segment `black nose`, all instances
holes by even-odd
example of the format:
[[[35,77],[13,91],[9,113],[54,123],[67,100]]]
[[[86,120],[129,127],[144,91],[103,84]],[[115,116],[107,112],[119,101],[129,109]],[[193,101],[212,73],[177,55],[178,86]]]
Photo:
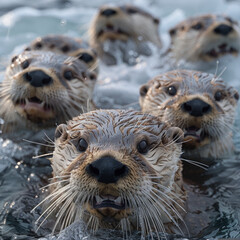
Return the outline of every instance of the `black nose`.
[[[93,58],[90,54],[86,53],[81,53],[79,57],[78,58],[86,63],[88,63],[92,61],[93,59]]]
[[[209,113],[211,110],[211,106],[205,102],[200,99],[197,98],[190,101],[183,103],[181,107],[182,107],[183,111],[184,111],[188,113],[192,116],[199,117],[204,115],[205,114]]]
[[[121,178],[125,176],[128,172],[128,167],[110,156],[106,156],[99,159],[88,165],[86,169],[87,173],[96,178],[98,182],[107,183],[105,184],[115,183]]]
[[[112,9],[106,9],[102,11],[101,14],[102,15],[106,17],[109,17],[114,15],[118,12]]]
[[[40,70],[38,70],[34,71],[28,72],[23,75],[24,79],[29,82],[32,86],[37,87],[42,87],[46,85],[49,85],[53,81],[51,77]]]
[[[222,24],[220,25],[214,29],[214,32],[221,35],[226,36],[234,29],[232,27],[225,24]]]

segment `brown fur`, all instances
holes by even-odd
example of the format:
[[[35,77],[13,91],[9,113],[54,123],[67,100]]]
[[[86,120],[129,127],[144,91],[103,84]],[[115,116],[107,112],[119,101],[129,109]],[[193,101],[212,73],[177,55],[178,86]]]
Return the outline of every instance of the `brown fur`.
[[[220,15],[206,14],[208,15],[204,15],[196,17],[192,17],[180,23],[174,27],[169,31],[171,38],[171,42],[170,51],[172,56],[178,61],[183,59],[190,62],[203,61],[214,61],[219,58],[227,54],[236,56],[239,52],[240,48],[240,34],[239,25],[237,22],[226,16]],[[225,35],[216,33],[216,29],[221,25],[233,28],[229,33]]]
[[[50,196],[43,201],[47,206],[44,215],[53,210],[59,212],[54,228],[62,229],[78,219],[83,219],[93,232],[100,228],[122,228],[124,236],[131,230],[141,229],[143,235],[153,232],[175,232],[178,227],[184,207],[185,195],[182,185],[182,169],[180,160],[182,132],[179,128],[171,127],[164,123],[159,122],[159,118],[149,115],[134,111],[108,110],[99,110],[83,114],[69,121],[67,125],[63,124],[56,129],[55,149],[53,153],[52,164],[54,178],[50,188]],[[115,182],[106,183],[99,180],[97,176],[92,175],[87,171],[97,161],[106,157],[113,158],[129,170]],[[114,199],[120,198],[122,208],[106,207],[95,208],[94,203],[98,196]],[[138,149],[141,141],[147,141],[147,151],[143,153]],[[88,145],[83,150],[79,144],[84,138]]]
[[[98,64],[97,53],[92,49],[90,47],[87,42],[83,41],[82,39],[76,38],[72,38],[67,36],[61,35],[46,35],[48,36],[39,37],[32,41],[25,49],[27,51],[31,51],[35,50],[40,51],[50,51],[54,52],[58,54],[65,54],[69,56],[75,57],[87,64],[90,70],[95,72],[97,75],[98,71]]]
[[[158,33],[159,20],[143,10],[131,5],[125,5],[121,6],[102,6],[93,20],[89,29],[90,41],[90,45],[98,52],[99,56],[106,64],[111,65],[116,64],[118,59],[116,57],[120,55],[123,61],[131,64],[135,61],[133,59],[140,55],[151,55],[151,49],[148,47],[147,42],[151,42],[161,49],[162,45]],[[115,14],[108,16],[101,14],[107,10],[115,11]],[[120,54],[116,55],[116,50]]]
[[[3,132],[9,132],[26,129],[37,130],[45,128],[54,127],[57,123],[61,123],[85,111],[94,109],[94,105],[92,102],[92,94],[94,86],[96,82],[96,75],[88,70],[87,66],[74,58],[56,54],[49,52],[32,51],[30,52],[25,52],[13,58],[11,64],[7,67],[4,80],[1,85],[0,92],[1,93],[0,100],[1,104],[0,117],[4,119]],[[41,71],[51,79],[50,83],[42,86],[35,86],[31,84],[30,74],[34,71]],[[66,72],[70,78],[72,79],[65,79]]]
[[[149,83],[141,87],[140,92],[140,104],[143,112],[147,112],[160,117],[162,121],[169,123],[172,126],[180,127],[185,133],[185,142],[183,145],[184,155],[191,158],[217,158],[222,157],[224,153],[233,151],[232,135],[232,131],[237,103],[239,96],[236,90],[226,85],[222,80],[211,74],[201,72],[182,70],[177,70],[162,74],[149,81]],[[209,111],[201,116],[194,116],[184,110],[184,104],[195,99],[197,99],[207,104]],[[173,96],[168,92],[174,87],[177,90]],[[197,137],[196,131],[200,129],[204,136]],[[221,98],[217,99],[219,93]]]

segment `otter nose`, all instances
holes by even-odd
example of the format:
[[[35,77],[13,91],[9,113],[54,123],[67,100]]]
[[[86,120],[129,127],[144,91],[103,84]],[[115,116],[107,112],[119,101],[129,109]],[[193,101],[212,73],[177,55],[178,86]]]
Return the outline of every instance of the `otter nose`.
[[[115,15],[117,12],[113,9],[106,9],[102,11],[101,14],[102,16],[109,17]]]
[[[127,166],[118,161],[114,158],[110,156],[106,156],[99,159],[88,165],[86,169],[87,173],[96,178],[98,182],[107,183],[105,184],[115,183],[121,178],[125,176],[128,172],[129,171]]]
[[[197,117],[203,116],[205,114],[209,113],[211,110],[211,106],[205,102],[200,99],[196,98],[192,100],[187,102],[183,103],[181,107],[182,107],[182,110],[188,113],[192,116]]]
[[[49,85],[53,81],[51,77],[40,70],[38,70],[34,71],[28,72],[23,75],[24,79],[29,82],[32,86],[37,87],[42,87],[46,85]]]
[[[214,32],[221,35],[226,36],[234,29],[232,27],[225,24],[220,24],[219,26],[214,29]]]

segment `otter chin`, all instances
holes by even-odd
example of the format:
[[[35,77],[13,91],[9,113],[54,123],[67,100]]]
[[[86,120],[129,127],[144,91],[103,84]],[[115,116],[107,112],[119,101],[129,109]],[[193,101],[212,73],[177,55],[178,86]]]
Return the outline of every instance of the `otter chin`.
[[[51,161],[53,172],[53,179],[49,186],[49,194],[39,205],[44,204],[43,214],[39,218],[40,226],[49,218],[53,217],[55,224],[53,231],[60,231],[72,223],[80,219],[85,222],[91,231],[95,232],[99,229],[122,229],[124,235],[128,235],[131,230],[141,230],[143,236],[155,232],[181,232],[180,224],[183,216],[186,196],[182,184],[182,168],[180,159],[182,138],[183,134],[182,130],[176,127],[170,127],[166,124],[159,121],[157,117],[130,110],[96,110],[76,117],[64,124],[58,125],[55,135],[55,147]]]
[[[118,64],[119,60],[131,65],[136,64],[136,60],[139,55],[143,55],[148,56],[152,54],[152,51],[149,45],[149,42],[161,49],[162,45],[158,32],[159,20],[147,12],[141,9],[131,5],[114,6],[112,5],[103,5],[100,9],[92,21],[89,29],[90,43],[91,47],[96,50],[100,58],[105,64],[110,65]]]
[[[176,70],[159,75],[140,88],[140,103],[142,111],[148,113],[159,116],[161,120],[166,122],[173,126],[181,128],[184,133],[184,139],[183,148],[184,152],[183,157],[202,159],[220,158],[224,155],[233,151],[232,132],[234,120],[239,94],[233,87],[228,86],[218,77],[212,74],[202,72],[183,70]]]
[[[237,56],[239,54],[240,46],[240,31],[239,24],[231,18],[227,16],[221,15],[206,14],[201,16],[192,17],[180,23],[174,27],[169,30],[169,32],[171,39],[171,45],[169,51],[171,52],[171,56],[178,61],[182,59],[191,62],[195,62],[199,61],[208,62],[215,61],[220,58],[227,55]]]
[[[39,130],[41,129],[55,127],[57,123],[61,123],[88,110],[93,110],[94,106],[92,99],[92,94],[96,81],[96,77],[95,73],[89,71],[87,65],[79,61],[75,58],[50,52],[32,51],[26,51],[12,58],[12,63],[6,68],[5,77],[0,87],[1,97],[0,101],[1,103],[0,116],[5,122],[2,129],[4,133],[19,130]]]
[[[98,75],[98,62],[97,55],[96,51],[91,48],[90,47],[88,43],[79,38],[74,38],[62,35],[45,35],[47,36],[38,37],[31,42],[27,47],[26,45],[25,51],[50,51],[59,54],[64,54],[70,56],[75,57],[86,64],[89,68],[89,70],[94,71],[96,75],[97,73]]]

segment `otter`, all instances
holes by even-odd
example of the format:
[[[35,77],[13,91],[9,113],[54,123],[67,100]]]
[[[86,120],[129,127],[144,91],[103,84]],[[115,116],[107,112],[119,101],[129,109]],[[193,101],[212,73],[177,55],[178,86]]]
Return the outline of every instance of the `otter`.
[[[77,57],[80,60],[86,63],[90,69],[91,70],[96,72],[94,73],[98,73],[98,62],[97,55],[96,51],[91,48],[90,47],[88,43],[79,38],[74,38],[62,35],[46,35],[48,36],[39,37],[32,41],[25,49],[25,51],[30,51],[34,50],[43,51],[52,51],[59,54],[65,54],[73,57]]]
[[[76,117],[64,124],[58,126],[55,133],[55,147],[51,161],[53,172],[53,178],[49,186],[49,195],[38,205],[45,204],[45,210],[37,221],[43,220],[40,225],[51,216],[55,216],[53,231],[63,229],[79,219],[84,221],[93,232],[100,228],[105,229],[122,229],[125,235],[132,230],[140,229],[143,235],[150,234],[154,232],[172,232],[178,229],[184,212],[185,194],[182,184],[180,155],[183,131],[176,127],[170,127],[165,123],[160,122],[158,117],[153,116],[132,110],[95,110]],[[51,214],[55,212],[59,214]]]
[[[50,52],[34,51],[25,51],[17,56],[13,57],[10,65],[6,68],[5,76],[0,88],[0,117],[4,120],[3,129],[4,133],[27,129],[37,131],[45,128],[56,127],[56,123],[61,123],[83,112],[94,109],[95,107],[92,101],[92,94],[96,80],[96,75],[88,70],[88,66],[75,58]]]
[[[95,48],[100,58],[105,64],[110,65],[117,64],[119,59],[128,64],[132,65],[136,63],[136,58],[140,55],[150,56],[152,52],[148,44],[149,41],[154,44],[157,48],[161,48],[162,46],[161,40],[158,33],[159,19],[154,17],[150,14],[137,7],[129,5],[117,6],[110,6],[106,5],[101,7],[92,22],[89,29],[90,44],[92,48]]]
[[[212,74],[201,72],[186,70],[175,70],[157,76],[144,85],[140,89],[140,104],[143,112],[159,116],[161,120],[166,122],[173,126],[179,127],[184,131],[183,156],[187,158],[201,160],[206,159],[208,163],[212,159],[220,158],[233,150],[232,133],[234,118],[239,97],[238,92],[232,87],[227,86],[222,79]]]
[[[178,61],[182,59],[189,62],[195,62],[199,61],[208,62],[215,61],[221,57],[227,55],[237,56],[239,52],[240,48],[240,33],[239,24],[231,18],[227,16],[221,15],[207,14],[202,16],[192,17],[178,24],[174,27],[169,30],[169,32],[171,39],[171,45],[169,51],[172,57]]]

